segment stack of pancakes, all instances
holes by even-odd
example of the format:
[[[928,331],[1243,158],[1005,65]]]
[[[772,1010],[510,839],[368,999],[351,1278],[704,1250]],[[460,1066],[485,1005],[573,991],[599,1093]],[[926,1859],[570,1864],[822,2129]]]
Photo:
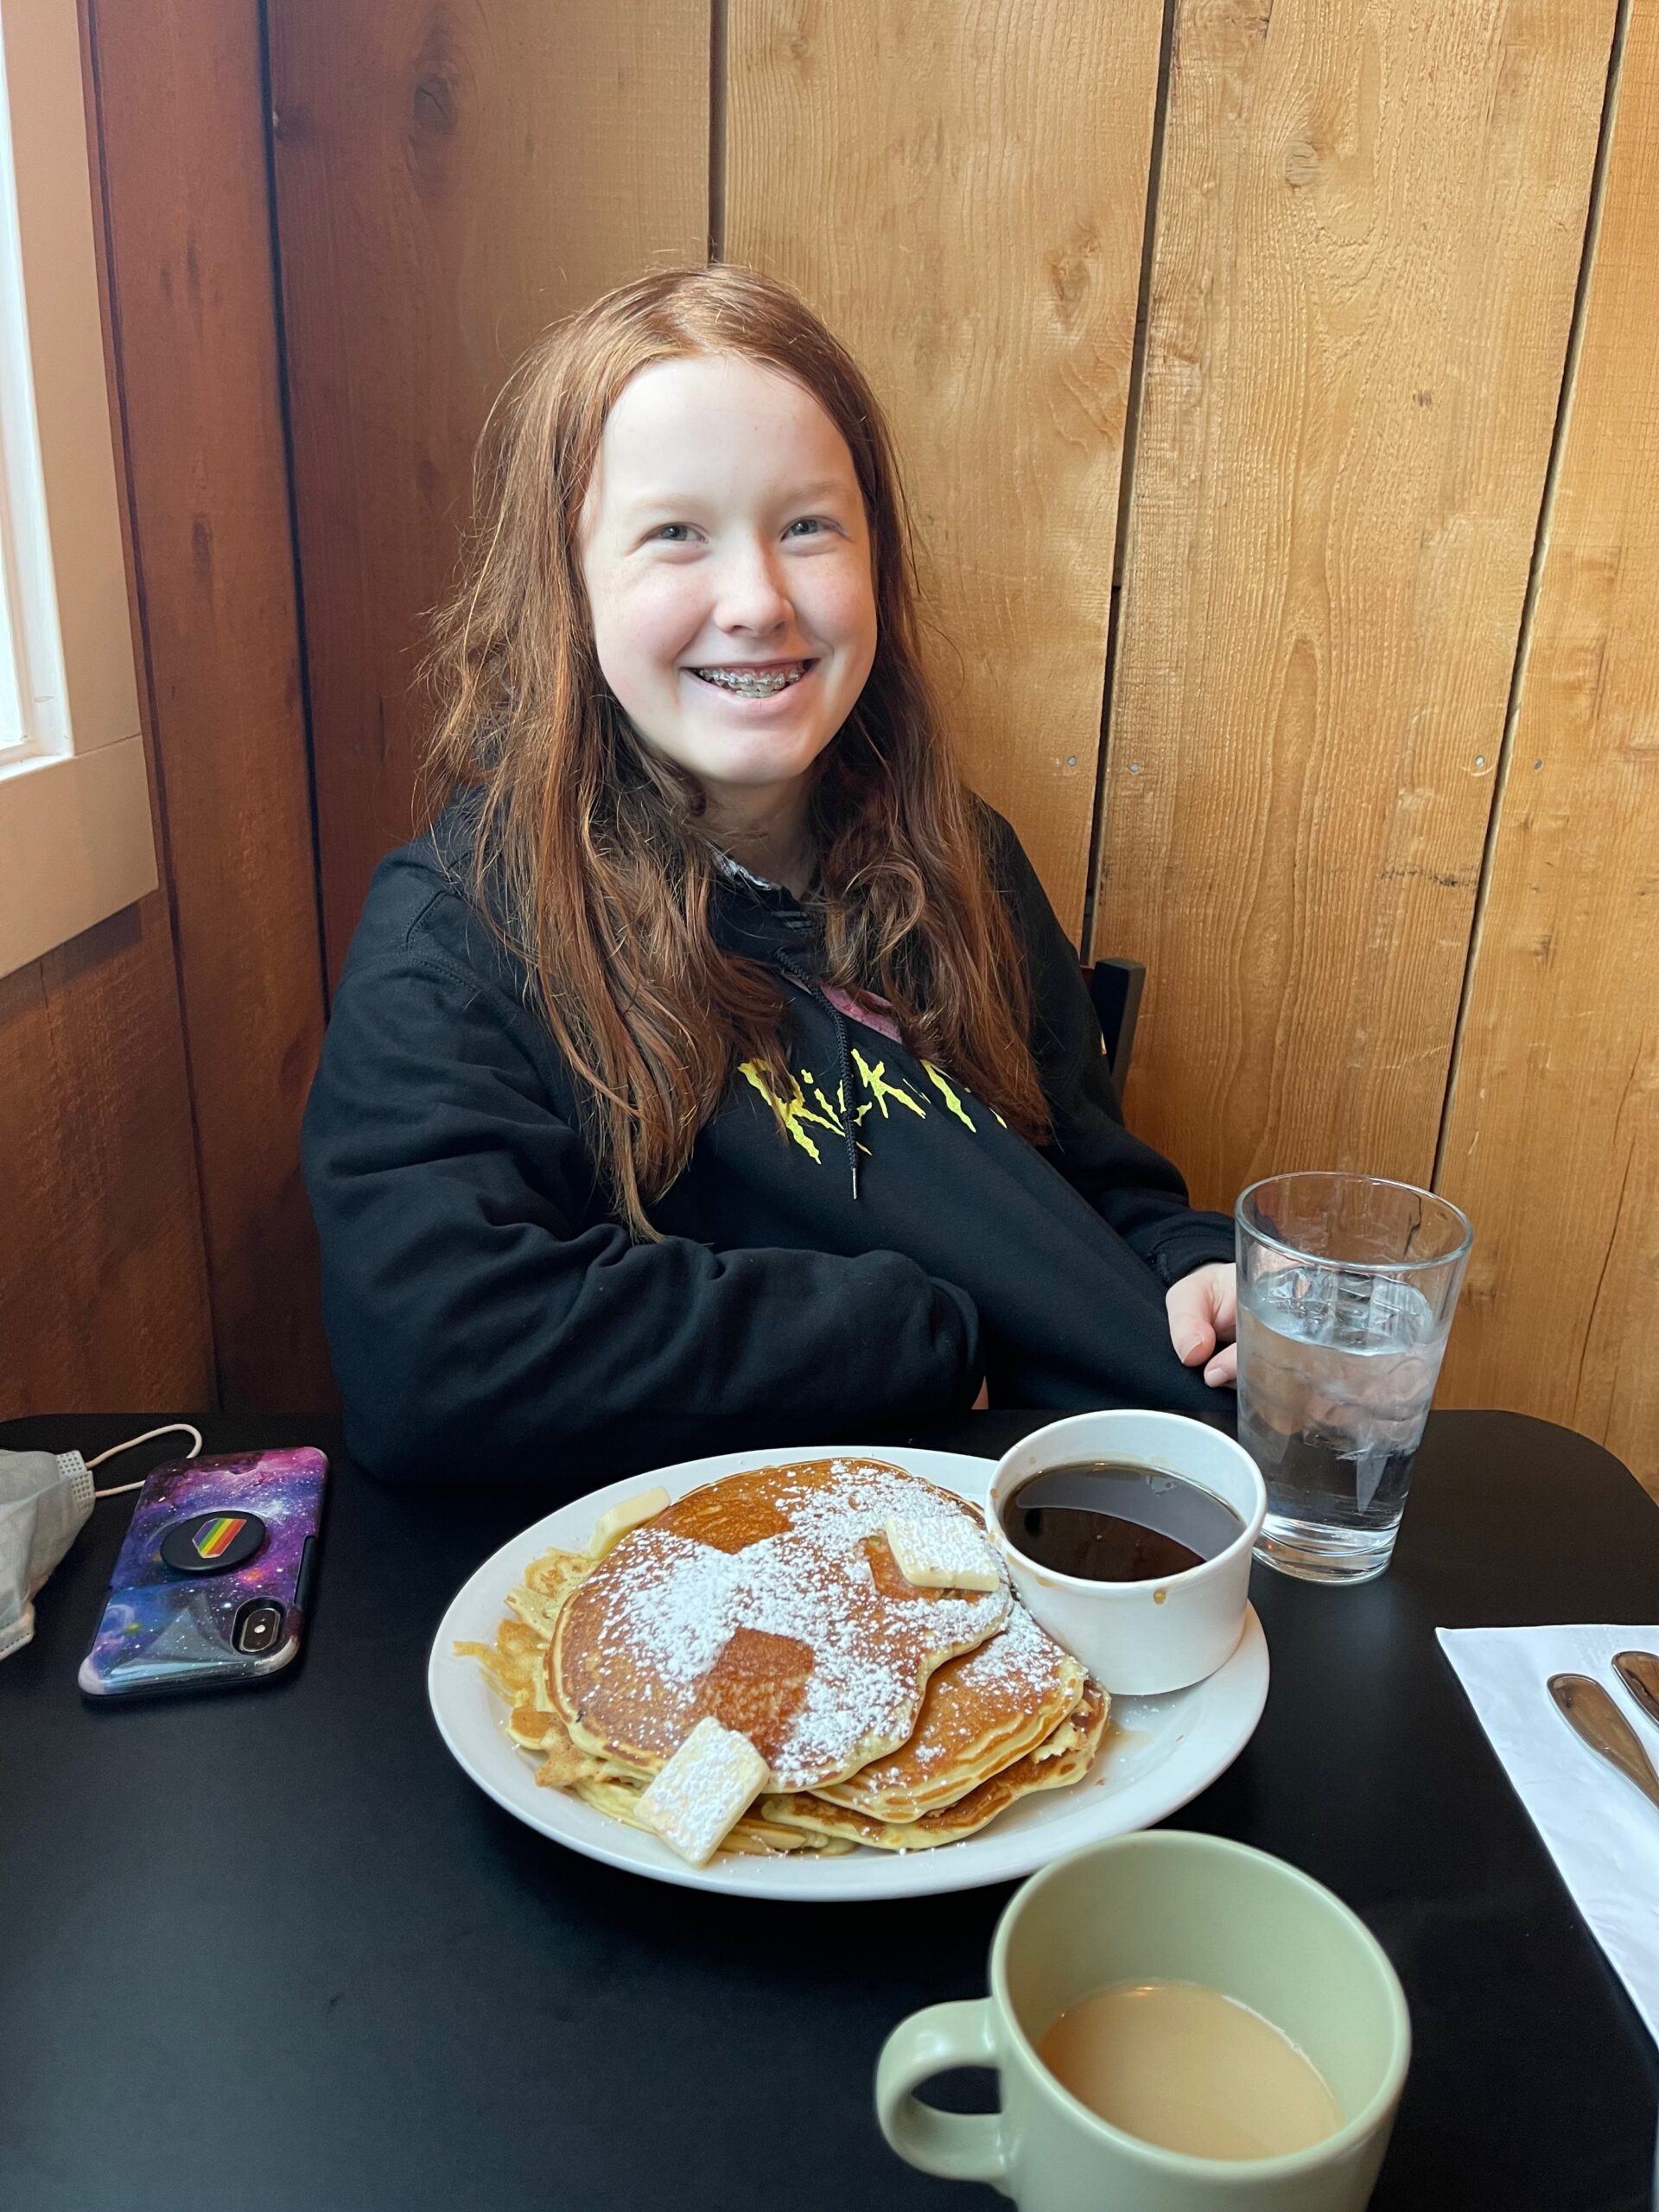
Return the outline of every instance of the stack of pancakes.
[[[728,1833],[722,1848],[742,1853],[927,1848],[973,1834],[1025,1794],[1077,1782],[1092,1762],[1106,1722],[1107,1695],[1021,1606],[1002,1578],[993,1591],[918,1588],[901,1574],[882,1530],[895,1516],[923,1529],[978,1518],[959,1497],[880,1460],[837,1459],[780,1465],[729,1476],[691,1492],[628,1533],[605,1555],[550,1551],[530,1564],[493,1646],[464,1643],[507,1700],[512,1739],[538,1757],[537,1779],[635,1826],[639,1796],[701,1719],[709,1715],[751,1740],[771,1770],[772,1786]]]

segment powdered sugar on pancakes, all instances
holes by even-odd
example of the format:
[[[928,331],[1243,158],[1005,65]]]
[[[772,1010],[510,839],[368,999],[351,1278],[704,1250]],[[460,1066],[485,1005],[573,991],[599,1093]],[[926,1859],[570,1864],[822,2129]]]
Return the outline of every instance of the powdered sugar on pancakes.
[[[880,1531],[888,1516],[979,1527],[971,1509],[931,1484],[879,1462],[839,1459],[771,1469],[709,1486],[627,1537],[575,1595],[562,1618],[554,1674],[558,1701],[579,1743],[649,1771],[662,1764],[706,1713],[750,1738],[771,1768],[777,1789],[803,1789],[843,1777],[906,1741],[912,1731],[928,1677],[944,1661],[982,1644],[1010,1615],[1007,1584],[984,1594],[915,1590],[898,1572]],[[1018,1663],[1012,1649],[995,1663]]]
[[[1024,1606],[1016,1601],[1012,1606],[1006,1625],[978,1649],[953,1662],[951,1680],[939,1684],[952,1694],[945,1702],[972,1707],[983,1700],[1003,1704],[1013,1716],[1039,1710],[1068,1677],[1075,1677],[1074,1699],[1082,1696],[1084,1676],[1081,1666],[1049,1637]],[[959,1757],[963,1746],[947,1719],[930,1738],[925,1724],[899,1754],[923,1773]]]
[[[930,1681],[916,1729],[906,1744],[838,1783],[825,1785],[814,1796],[890,1823],[912,1821],[960,1801],[992,1775],[1031,1751],[1073,1711],[1084,1694],[1088,1677],[1081,1663],[1049,1637],[1016,1599],[1005,1627],[982,1645],[940,1668]]]
[[[1022,1706],[1033,1702],[1049,1691],[1059,1669],[1076,1662],[1040,1626],[1024,1605],[1014,1604],[1003,1630],[960,1662],[960,1679],[964,1686],[1004,1692]]]

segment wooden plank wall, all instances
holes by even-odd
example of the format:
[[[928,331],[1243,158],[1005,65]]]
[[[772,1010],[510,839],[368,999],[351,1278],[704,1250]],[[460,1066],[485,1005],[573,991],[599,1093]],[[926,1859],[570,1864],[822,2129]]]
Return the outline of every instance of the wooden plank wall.
[[[99,105],[112,331],[124,424],[143,660],[145,723],[161,791],[162,852],[176,932],[219,1389],[231,1406],[302,1411],[329,1403],[332,1386],[320,1320],[316,1237],[298,1172],[298,1123],[322,1038],[324,1002],[266,184],[258,0],[158,0],[142,10],[93,0],[90,17]]]
[[[1653,1481],[1659,1472],[1659,7],[1633,7],[1610,137],[1604,205],[1514,729],[1501,775],[1496,838],[1448,1118],[1440,1185],[1482,1225],[1444,1386],[1465,1402],[1503,1402],[1596,1435]]]
[[[275,166],[312,712],[325,935],[330,972],[337,978],[375,861],[412,834],[412,789],[424,705],[416,682],[423,614],[443,595],[469,516],[473,453],[490,404],[517,355],[551,321],[647,267],[704,259],[709,235],[709,0],[650,8],[609,0],[481,0],[463,12],[407,0],[340,10],[333,0],[276,0],[270,16]]]
[[[1123,0],[1113,8],[925,1],[897,9],[876,0],[734,0],[728,22],[725,254],[788,279],[850,346],[889,413],[924,548],[934,675],[949,707],[969,779],[1016,823],[1065,926],[1080,930],[1099,748],[1103,675],[1159,59],[1163,0]]]
[[[26,1414],[205,1407],[214,1395],[213,1349],[185,1058],[167,904],[158,891],[0,982],[0,1219],[5,1223],[4,1262],[0,1265],[0,1420]]]
[[[1151,979],[1127,1102],[1137,1127],[1179,1160],[1205,1203],[1228,1205],[1245,1182],[1283,1166],[1349,1165],[1421,1182],[1431,1175],[1486,827],[1574,299],[1614,11],[1612,0],[1546,12],[1508,0],[1466,0],[1426,20],[1410,0],[1281,0],[1272,8],[1177,4],[1108,771],[1095,946],[1145,960]]]
[[[226,1375],[257,1345],[242,1228],[293,1194],[292,1102],[316,1039],[296,856],[308,799],[296,732],[293,587],[284,582],[274,296],[280,282],[327,968],[337,973],[374,860],[408,833],[423,703],[413,684],[424,615],[454,574],[476,432],[512,359],[546,322],[645,268],[723,251],[792,278],[860,353],[894,423],[921,533],[939,674],[971,777],[1021,830],[1067,926],[1151,969],[1129,1111],[1216,1201],[1269,1166],[1340,1161],[1425,1179],[1436,1166],[1481,1236],[1447,1393],[1548,1411],[1605,1436],[1659,1482],[1650,1362],[1656,1256],[1655,641],[1655,257],[1639,213],[1654,191],[1656,0],[1636,0],[1593,281],[1579,291],[1618,1],[1454,0],[1129,0],[1110,10],[1042,0],[663,0],[329,9],[320,0],[268,0],[272,138],[261,149],[256,1],[168,0],[143,35],[98,0],[103,90],[132,465],[207,1231],[197,1242],[133,1217],[74,1279],[158,1269],[157,1373],[189,1368],[191,1270],[207,1252]],[[188,1182],[176,1125],[182,1060],[158,961],[168,918],[145,912],[107,957],[163,1033],[137,1122]],[[0,992],[0,1022],[35,1041],[80,954]],[[208,1070],[198,1037],[260,1027],[251,1082]],[[95,1105],[111,1173],[124,1154],[106,1075],[69,1076]],[[274,949],[251,882],[269,841],[288,933]],[[282,1109],[234,1164],[241,1096],[257,1090]],[[276,253],[261,240],[264,150],[274,175]],[[0,1116],[37,1110],[14,1074]],[[1560,476],[1537,560],[1552,452]]]
[[[217,1395],[214,1335],[194,1116],[169,896],[157,892],[0,982],[0,1217],[6,1233],[0,1280],[0,1419],[29,1413],[206,1408]],[[96,226],[118,474],[129,490],[124,515],[130,582],[136,585],[130,457],[125,447],[106,201]],[[92,9],[83,5],[80,20],[94,181],[104,182]],[[158,854],[166,855],[153,698],[147,682],[140,686]],[[134,588],[133,637],[142,643],[143,626]]]
[[[715,250],[790,277],[850,340],[893,420],[919,525],[942,680],[970,777],[1016,821],[1069,927],[1095,902],[1092,947],[1146,957],[1152,974],[1130,1111],[1217,1201],[1267,1167],[1318,1159],[1427,1179],[1433,1171],[1580,265],[1617,0],[1541,10],[1528,0],[1456,0],[1426,22],[1407,0],[1141,0],[1111,11],[1009,0],[923,0],[902,10],[800,0],[734,0],[715,12],[712,106],[696,90],[711,26],[704,0],[653,10],[566,10],[556,36],[524,0],[496,0],[461,18],[405,0],[372,21],[283,0],[271,11],[277,171],[330,960],[337,967],[373,857],[405,832],[420,703],[410,689],[420,612],[443,588],[463,515],[470,441],[511,356],[543,321],[642,266],[698,254],[705,181]],[[1518,1403],[1535,1346],[1524,1328],[1478,1369],[1485,1395]],[[1097,785],[1116,550],[1122,583],[1103,768]],[[1515,1201],[1489,1195],[1481,1231],[1496,1243]],[[1144,365],[1135,376],[1135,301],[1144,287]]]

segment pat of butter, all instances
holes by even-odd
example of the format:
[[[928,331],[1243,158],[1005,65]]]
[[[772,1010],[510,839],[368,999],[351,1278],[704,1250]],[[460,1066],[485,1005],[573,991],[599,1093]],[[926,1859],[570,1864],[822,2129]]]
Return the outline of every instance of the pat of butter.
[[[604,1558],[627,1533],[665,1510],[670,1502],[666,1490],[659,1485],[624,1499],[607,1510],[596,1524],[588,1547],[588,1554],[595,1562]]]
[[[993,1592],[999,1587],[1001,1577],[996,1559],[988,1542],[967,1519],[923,1520],[895,1516],[887,1519],[883,1529],[894,1559],[906,1580],[918,1588]]]
[[[730,1830],[771,1779],[768,1765],[749,1738],[708,1715],[697,1724],[638,1800],[637,1816],[691,1864],[702,1865],[710,1859]]]

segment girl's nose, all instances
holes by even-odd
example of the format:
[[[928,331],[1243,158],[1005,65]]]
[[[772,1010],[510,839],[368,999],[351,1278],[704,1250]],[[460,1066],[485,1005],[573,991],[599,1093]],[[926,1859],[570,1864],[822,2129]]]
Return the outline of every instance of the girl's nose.
[[[766,544],[732,549],[723,560],[716,588],[715,622],[723,630],[767,635],[788,621],[792,613],[792,603],[784,589],[774,552]]]

